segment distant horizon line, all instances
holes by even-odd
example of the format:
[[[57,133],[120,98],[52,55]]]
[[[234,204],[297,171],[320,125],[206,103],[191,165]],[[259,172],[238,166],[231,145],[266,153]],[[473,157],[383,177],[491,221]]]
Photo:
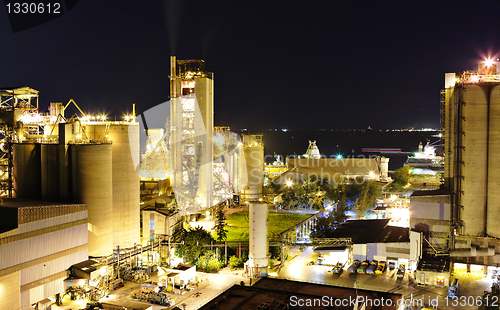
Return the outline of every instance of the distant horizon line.
[[[260,133],[269,132],[286,132],[309,131],[314,131],[333,132],[331,131],[340,132],[364,132],[368,131],[377,132],[439,132],[442,130],[438,128],[404,128],[382,129],[375,129],[367,128],[361,129],[357,128],[347,129],[335,129],[313,128],[293,128],[295,129],[287,128],[272,128],[256,130],[252,129],[243,128],[235,130],[238,132],[244,132],[255,133],[262,132]]]

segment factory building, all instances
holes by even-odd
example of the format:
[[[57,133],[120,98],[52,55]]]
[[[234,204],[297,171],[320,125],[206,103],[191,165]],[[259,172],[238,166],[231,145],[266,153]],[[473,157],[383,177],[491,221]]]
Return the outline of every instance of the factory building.
[[[60,103],[51,103],[49,113],[39,113],[37,106],[33,106],[31,102],[37,102],[38,92],[28,87],[0,91],[2,102],[0,109],[2,113],[1,128],[6,138],[7,151],[2,154],[6,172],[3,176],[2,184],[5,189],[5,195],[17,198],[74,203],[84,203],[88,205],[88,213],[89,255],[97,257],[110,255],[117,246],[124,248],[140,243],[139,178],[134,165],[139,161],[139,126],[131,117],[128,121],[108,122],[104,116],[85,115],[72,99],[66,106]],[[65,118],[64,111],[72,102],[83,115]]]
[[[411,260],[418,263],[415,267],[415,281],[420,284],[428,285],[445,286],[449,285],[450,275],[450,262],[447,250],[449,245],[450,224],[451,192],[444,190],[433,190],[429,191],[417,191],[412,194],[410,198],[410,228]]]
[[[389,159],[384,157],[375,157],[371,158],[344,158],[340,159],[334,158],[287,158],[286,163],[288,171],[278,176],[274,181],[275,183],[284,184],[289,180],[296,182],[313,176],[319,179],[326,179],[332,182],[341,182],[347,180],[353,180],[360,178],[371,180],[382,181],[387,180],[388,176],[388,163]]]
[[[349,256],[353,260],[358,260],[363,261],[367,260],[388,261],[394,261],[400,264],[408,265],[410,257],[410,246],[409,229],[404,227],[390,226],[389,219],[375,219],[371,220],[348,220],[336,229],[331,238],[350,238],[352,245]]]
[[[4,198],[0,205],[0,251],[1,255],[0,264],[0,303],[2,310],[30,310],[34,304],[43,310],[53,302],[48,297],[57,299],[65,293],[64,280],[70,275],[68,270],[72,265],[87,259],[89,254],[88,245],[88,212],[86,204],[69,204]]]
[[[449,73],[445,74],[445,88],[441,94],[441,119],[444,136],[444,154],[445,158],[444,177],[444,187],[452,192],[450,215],[451,224],[450,235],[450,255],[455,263],[459,263],[495,266],[500,263],[500,227],[497,222],[500,215],[500,146],[497,142],[500,138],[500,76],[497,71],[497,64],[491,61],[486,61],[479,64],[477,71],[466,71],[459,74]]]

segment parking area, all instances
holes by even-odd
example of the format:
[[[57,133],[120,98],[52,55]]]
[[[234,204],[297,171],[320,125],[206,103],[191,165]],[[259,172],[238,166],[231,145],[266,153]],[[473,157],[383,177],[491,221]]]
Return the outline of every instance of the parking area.
[[[434,299],[437,309],[476,309],[479,301],[485,290],[489,290],[493,280],[491,276],[483,277],[479,277],[468,274],[457,274],[453,276],[459,279],[460,289],[458,290],[457,299],[451,299],[447,298],[447,287],[423,286],[418,286],[412,282],[412,274],[406,272],[402,278],[397,277],[397,268],[390,270],[387,268],[380,274],[368,274],[350,273],[346,270],[350,265],[345,265],[341,273],[333,273],[334,266],[309,265],[313,252],[311,248],[307,248],[302,252],[295,251],[294,258],[286,263],[276,277],[292,280],[345,287],[378,291],[402,294],[405,299],[410,298],[422,300],[425,306],[432,306],[431,303]],[[419,309],[418,306],[413,309]]]

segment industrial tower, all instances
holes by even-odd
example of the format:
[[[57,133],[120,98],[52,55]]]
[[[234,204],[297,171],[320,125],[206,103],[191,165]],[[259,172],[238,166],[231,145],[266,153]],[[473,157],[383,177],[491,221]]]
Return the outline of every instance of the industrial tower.
[[[449,243],[450,255],[456,261],[484,265],[495,265],[500,263],[500,257],[495,253],[500,253],[500,226],[498,222],[500,215],[500,139],[500,76],[497,72],[497,64],[491,61],[486,61],[478,65],[478,71],[466,71],[459,74],[449,73],[445,74],[445,88],[442,92],[441,107],[442,128],[444,135],[444,154],[445,158],[444,187],[452,191],[451,226]]]
[[[212,206],[213,184],[212,149],[212,139],[214,123],[213,112],[213,74],[206,72],[204,60],[176,60],[176,56],[171,56],[170,90],[170,108],[171,144],[170,149],[171,163],[171,170],[170,174],[178,205],[182,212],[195,212]]]

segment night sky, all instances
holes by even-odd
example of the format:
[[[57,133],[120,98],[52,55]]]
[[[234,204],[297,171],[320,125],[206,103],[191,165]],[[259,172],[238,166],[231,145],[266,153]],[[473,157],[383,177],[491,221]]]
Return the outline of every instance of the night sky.
[[[13,33],[5,8],[0,9],[1,64],[0,87],[29,86],[40,91],[41,110],[46,110],[50,102],[57,101],[67,103],[72,97],[84,111],[107,113],[110,119],[131,110],[132,103],[137,103],[137,111],[142,112],[169,99],[169,57],[174,54],[179,59],[205,59],[207,70],[214,73],[215,87],[215,125],[241,129],[261,130],[270,128],[309,129],[340,129],[363,128],[384,129],[408,127],[439,127],[439,92],[444,84],[444,73],[474,69],[482,58],[500,51],[500,30],[499,5],[497,1],[318,1],[175,1],[83,0],[66,14],[40,26]]]

